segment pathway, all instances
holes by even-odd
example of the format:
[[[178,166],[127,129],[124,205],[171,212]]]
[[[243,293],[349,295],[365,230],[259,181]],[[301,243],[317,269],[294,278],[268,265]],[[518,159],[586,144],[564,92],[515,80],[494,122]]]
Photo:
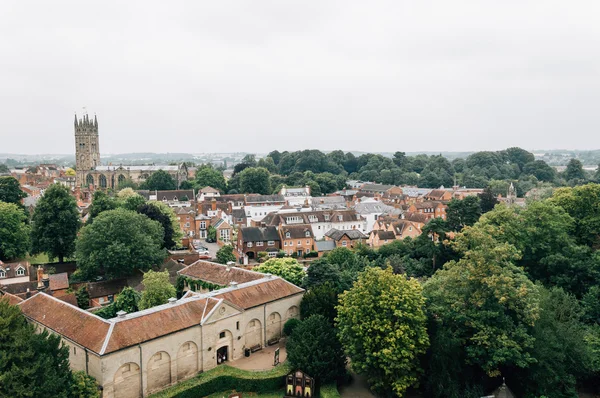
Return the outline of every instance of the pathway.
[[[277,348],[280,348],[280,363],[283,363],[287,357],[284,341],[282,340],[277,344],[266,347],[259,351],[251,353],[249,357],[244,357],[235,361],[226,363],[230,366],[245,370],[252,370],[256,371],[261,370],[268,370],[273,369],[274,353]]]

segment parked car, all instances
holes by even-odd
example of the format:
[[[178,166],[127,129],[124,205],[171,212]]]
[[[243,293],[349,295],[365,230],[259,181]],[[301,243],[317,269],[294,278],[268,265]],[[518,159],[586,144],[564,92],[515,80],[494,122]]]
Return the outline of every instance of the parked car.
[[[209,250],[205,248],[201,248],[203,249],[197,249],[198,254],[201,255],[206,255],[206,256],[210,255]]]

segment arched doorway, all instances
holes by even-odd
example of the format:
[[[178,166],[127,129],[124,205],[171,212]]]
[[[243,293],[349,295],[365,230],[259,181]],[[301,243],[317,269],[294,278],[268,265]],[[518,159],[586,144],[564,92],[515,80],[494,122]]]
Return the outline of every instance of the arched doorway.
[[[105,175],[101,174],[99,177],[99,186],[102,188],[107,188],[107,179]]]
[[[95,185],[94,182],[94,177],[90,174],[89,173],[86,177],[86,184],[89,188],[90,185]]]
[[[162,351],[153,355],[148,362],[147,371],[148,386],[147,387],[149,392],[159,390],[171,384],[171,362],[170,355],[166,352]]]
[[[177,357],[177,380],[181,380],[192,376],[198,372],[198,350],[197,345],[193,342],[189,341],[181,345],[179,349]]]
[[[249,252],[246,253],[246,255],[248,258],[249,259],[254,259],[255,257],[255,256],[254,252],[249,251]]]
[[[275,339],[279,339],[281,336],[281,315],[277,312],[272,312],[267,319],[267,341]]]
[[[215,346],[216,350],[216,356],[215,358],[217,365],[221,364],[227,361],[233,360],[233,334],[228,330],[224,330],[218,333],[218,339]]]
[[[115,398],[136,398],[141,396],[140,373],[140,367],[135,363],[126,363],[118,369],[114,376],[113,383],[113,394]]]
[[[245,331],[245,344],[246,348],[251,348],[257,346],[263,346],[262,331],[262,326],[261,322],[257,319],[252,319],[247,325]]]

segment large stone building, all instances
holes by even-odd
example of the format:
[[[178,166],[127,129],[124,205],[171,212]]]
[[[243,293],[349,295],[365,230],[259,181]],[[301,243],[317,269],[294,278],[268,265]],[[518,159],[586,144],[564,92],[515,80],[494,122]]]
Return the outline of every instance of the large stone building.
[[[91,121],[86,113],[80,120],[75,114],[74,128],[76,151],[76,186],[81,186],[105,189],[117,189],[121,183],[130,180],[136,183],[143,183],[154,171],[163,170],[171,175],[178,185],[189,177],[187,167],[183,164],[177,166],[167,165],[135,166],[112,165],[102,166],[100,160],[98,125],[97,116]]]
[[[70,353],[70,365],[75,370],[81,370],[94,377],[103,390],[102,398],[143,397],[223,363],[243,357],[246,349],[256,350],[281,338],[283,325],[289,318],[299,318],[299,307],[304,290],[278,277],[200,260],[179,272],[188,279],[199,279],[217,286],[227,286],[207,293],[188,291],[180,300],[171,299],[168,304],[129,314],[121,313],[114,319],[104,319],[45,293],[39,293],[24,301],[15,296],[7,295],[9,302],[19,305],[24,315],[40,329],[45,329],[60,336]]]

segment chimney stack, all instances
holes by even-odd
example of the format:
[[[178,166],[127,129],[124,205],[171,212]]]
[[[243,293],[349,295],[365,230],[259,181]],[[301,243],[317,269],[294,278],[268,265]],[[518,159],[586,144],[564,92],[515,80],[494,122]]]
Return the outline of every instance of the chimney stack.
[[[238,283],[234,281],[233,281],[231,282],[230,283],[230,287],[236,289],[238,287]]]
[[[265,276],[267,279],[271,279],[272,278],[272,274],[268,273],[266,273]]]
[[[217,209],[217,202],[215,198],[214,197],[211,201],[211,207],[212,211],[216,211]]]
[[[122,319],[126,317],[127,312],[126,312],[122,310],[121,310],[117,312],[117,317]]]
[[[173,297],[168,299],[169,304],[175,304],[177,301],[177,299]]]

